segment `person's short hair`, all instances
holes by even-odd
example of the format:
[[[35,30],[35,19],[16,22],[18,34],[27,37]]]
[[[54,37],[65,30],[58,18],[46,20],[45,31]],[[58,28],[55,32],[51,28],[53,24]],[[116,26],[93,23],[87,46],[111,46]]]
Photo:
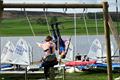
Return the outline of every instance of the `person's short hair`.
[[[47,42],[52,40],[53,38],[51,36],[47,36],[45,40]]]

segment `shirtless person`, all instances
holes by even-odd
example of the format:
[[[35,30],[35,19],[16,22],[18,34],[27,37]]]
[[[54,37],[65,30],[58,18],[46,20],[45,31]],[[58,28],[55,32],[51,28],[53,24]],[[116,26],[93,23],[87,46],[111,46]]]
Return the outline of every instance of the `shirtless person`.
[[[57,59],[55,53],[55,45],[53,41],[52,43],[52,37],[51,36],[47,36],[44,43],[42,44],[37,44],[39,47],[43,49],[45,54],[43,58],[43,61],[41,66],[44,67],[44,73],[46,78],[47,78],[49,74],[48,73],[50,67],[54,67],[53,66],[58,64]]]

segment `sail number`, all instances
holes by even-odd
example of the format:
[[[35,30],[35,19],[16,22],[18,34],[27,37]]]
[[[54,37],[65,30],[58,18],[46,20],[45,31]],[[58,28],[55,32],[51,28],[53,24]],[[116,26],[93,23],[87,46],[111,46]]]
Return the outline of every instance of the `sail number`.
[[[15,50],[16,53],[20,55],[23,55],[24,52],[27,52],[27,50],[22,46],[17,45],[16,49]]]

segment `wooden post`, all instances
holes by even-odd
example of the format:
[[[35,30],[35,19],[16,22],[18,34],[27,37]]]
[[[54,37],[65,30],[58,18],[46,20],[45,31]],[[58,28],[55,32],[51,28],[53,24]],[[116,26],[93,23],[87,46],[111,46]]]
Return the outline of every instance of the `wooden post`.
[[[3,10],[3,6],[2,8],[3,4],[3,2],[4,1],[0,0],[0,23],[2,19]]]
[[[110,42],[110,31],[108,23],[108,3],[107,2],[103,2],[103,7],[104,21],[104,26],[105,34],[106,44],[107,58],[107,70],[108,76],[108,80],[112,80],[112,69],[111,56],[111,49],[110,45],[111,47]]]

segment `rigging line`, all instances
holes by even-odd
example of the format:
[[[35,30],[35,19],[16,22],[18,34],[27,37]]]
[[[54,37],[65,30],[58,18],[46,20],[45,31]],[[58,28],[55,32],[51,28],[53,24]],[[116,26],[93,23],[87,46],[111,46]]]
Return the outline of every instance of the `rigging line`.
[[[97,13],[95,11],[95,19],[96,31],[97,37],[98,35],[98,22],[97,17]]]
[[[25,15],[29,25],[31,30],[34,37],[35,39],[35,33],[33,29],[33,27],[31,23],[27,13],[25,9],[24,7],[24,9]]]
[[[83,17],[85,25],[87,36],[87,38],[90,45],[90,43],[89,36],[87,35],[89,35],[87,25],[86,19],[85,16],[86,18],[85,13],[86,9],[84,7],[83,12]]]
[[[47,16],[47,14],[45,13],[47,13],[45,9],[46,8],[43,9],[45,18],[47,25],[49,33],[50,37],[51,35],[49,22]]]
[[[64,15],[65,13],[66,15],[67,9],[68,8],[63,8]],[[67,5],[67,2],[65,2],[65,5]]]

